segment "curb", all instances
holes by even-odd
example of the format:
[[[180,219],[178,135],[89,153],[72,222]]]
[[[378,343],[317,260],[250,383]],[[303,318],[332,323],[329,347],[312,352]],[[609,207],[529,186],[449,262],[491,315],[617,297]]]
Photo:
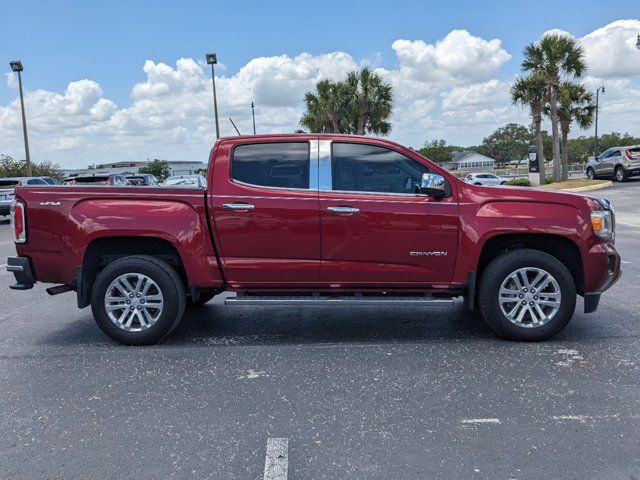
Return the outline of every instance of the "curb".
[[[611,187],[613,186],[613,182],[611,181],[604,181],[599,184],[574,188],[560,189],[561,191],[572,192],[579,192],[599,189]]]

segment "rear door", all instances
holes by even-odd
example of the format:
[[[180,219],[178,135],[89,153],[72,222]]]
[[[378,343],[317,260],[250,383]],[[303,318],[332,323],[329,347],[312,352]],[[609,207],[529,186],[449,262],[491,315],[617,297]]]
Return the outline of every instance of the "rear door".
[[[320,140],[319,164],[322,247],[321,281],[335,287],[347,288],[368,287],[397,288],[438,286],[445,285],[450,281],[455,263],[458,227],[458,206],[454,195],[438,200],[416,192],[423,174],[431,171],[425,159],[411,158],[409,152],[404,153],[376,144]]]
[[[243,143],[221,142],[216,149],[213,171],[210,175],[209,202],[217,242],[227,278],[232,287],[272,287],[301,286],[318,282],[320,261],[320,221],[318,211],[317,165],[318,140],[314,139],[283,141],[249,139]]]

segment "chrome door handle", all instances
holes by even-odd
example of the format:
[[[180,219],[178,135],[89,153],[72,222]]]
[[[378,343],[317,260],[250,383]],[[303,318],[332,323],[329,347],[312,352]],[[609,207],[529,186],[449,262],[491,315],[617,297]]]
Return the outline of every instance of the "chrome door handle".
[[[336,206],[334,207],[328,207],[327,210],[342,215],[354,215],[359,213],[360,209],[352,207],[346,206]]]
[[[249,211],[254,209],[255,207],[254,205],[246,203],[224,203],[226,204],[222,204],[223,208],[230,210],[239,211]]]

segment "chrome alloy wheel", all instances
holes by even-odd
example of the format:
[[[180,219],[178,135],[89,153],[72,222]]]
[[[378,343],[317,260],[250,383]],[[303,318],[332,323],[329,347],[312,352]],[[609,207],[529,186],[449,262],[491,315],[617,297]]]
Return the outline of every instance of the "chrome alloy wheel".
[[[508,275],[501,285],[499,292],[499,303],[503,314],[516,326],[524,328],[535,328],[546,324],[558,313],[561,303],[561,293],[559,285],[555,278],[548,272],[539,268],[531,267],[525,267],[517,270]]]
[[[157,284],[148,276],[137,273],[126,273],[113,280],[106,291],[104,302],[106,312],[111,322],[119,328],[128,332],[138,332],[146,330],[156,323],[163,311],[163,295]]]

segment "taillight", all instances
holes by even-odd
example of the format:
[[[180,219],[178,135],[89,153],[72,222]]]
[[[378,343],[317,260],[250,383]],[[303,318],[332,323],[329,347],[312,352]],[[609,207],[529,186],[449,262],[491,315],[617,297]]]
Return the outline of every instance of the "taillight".
[[[633,157],[628,149],[627,151],[626,149],[625,153],[628,160],[633,160]]]
[[[14,243],[26,243],[26,233],[25,212],[25,208],[23,203],[19,201],[13,201],[11,208],[11,225],[13,232]]]

